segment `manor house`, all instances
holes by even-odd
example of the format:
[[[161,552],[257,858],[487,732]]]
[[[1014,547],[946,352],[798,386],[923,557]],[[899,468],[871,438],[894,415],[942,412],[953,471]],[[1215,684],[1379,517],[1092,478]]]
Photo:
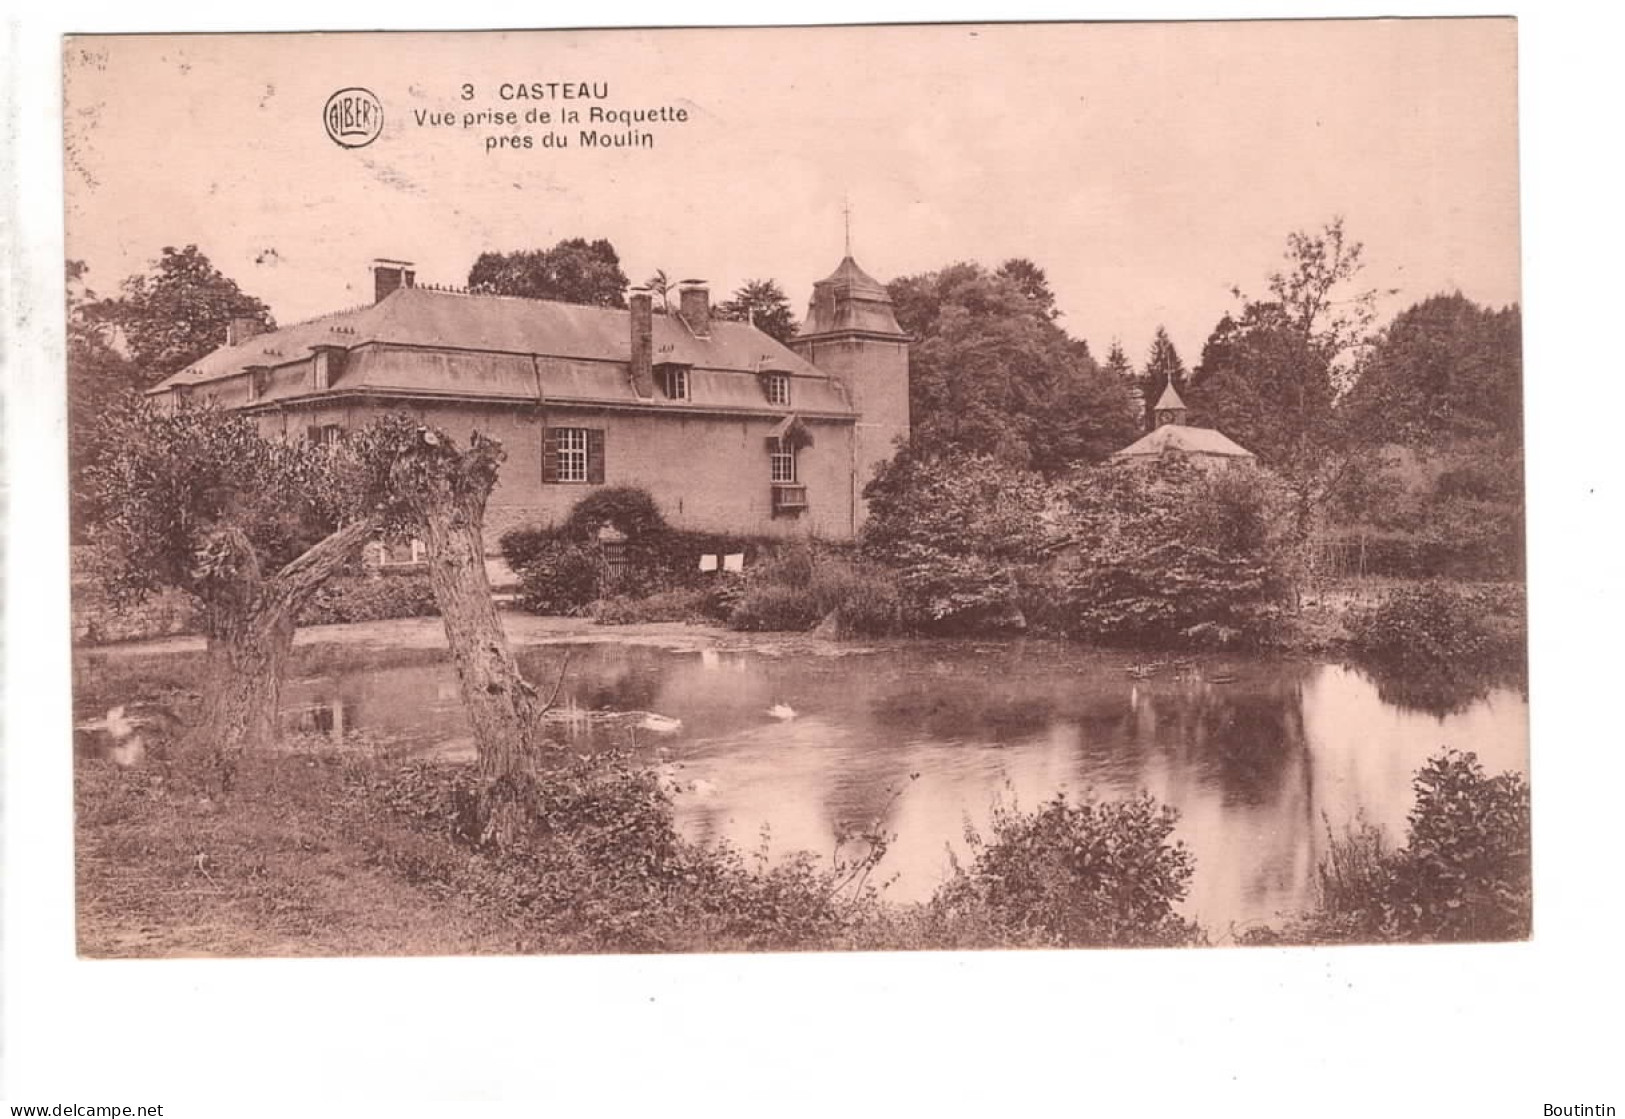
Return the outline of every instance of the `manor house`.
[[[747,323],[718,320],[702,282],[683,283],[670,313],[656,313],[648,290],[633,290],[624,310],[417,286],[410,262],[382,260],[373,263],[375,302],[267,332],[254,320],[234,320],[225,345],[150,390],[162,400],[215,405],[252,414],[267,436],[331,440],[385,412],[406,411],[464,441],[475,429],[501,439],[508,456],[487,509],[487,542],[514,525],[558,523],[593,487],[627,485],[647,489],[675,528],[731,533],[852,539],[864,520],[863,486],[909,431],[908,340],[898,325],[886,290],[847,256],[830,276],[816,283],[803,331],[788,348]]]

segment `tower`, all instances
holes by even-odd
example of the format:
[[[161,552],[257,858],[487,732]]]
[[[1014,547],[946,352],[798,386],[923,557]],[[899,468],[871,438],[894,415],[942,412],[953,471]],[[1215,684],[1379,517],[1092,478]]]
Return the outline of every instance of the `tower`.
[[[1182,399],[1177,392],[1172,381],[1170,380],[1153,408],[1154,421],[1154,429],[1167,425],[1185,425],[1188,411]]]
[[[843,384],[858,415],[854,433],[853,466],[854,532],[867,515],[861,494],[879,464],[893,455],[897,439],[907,440],[910,431],[908,339],[897,323],[886,288],[865,273],[848,253],[832,274],[816,283],[803,330],[790,344],[796,353]]]

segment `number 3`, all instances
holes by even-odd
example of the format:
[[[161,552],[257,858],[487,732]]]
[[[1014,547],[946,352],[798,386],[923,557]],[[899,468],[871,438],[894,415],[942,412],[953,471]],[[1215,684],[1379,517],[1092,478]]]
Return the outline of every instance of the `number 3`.
[[[461,94],[462,100],[470,100],[474,98],[474,85],[465,83],[461,87]]]

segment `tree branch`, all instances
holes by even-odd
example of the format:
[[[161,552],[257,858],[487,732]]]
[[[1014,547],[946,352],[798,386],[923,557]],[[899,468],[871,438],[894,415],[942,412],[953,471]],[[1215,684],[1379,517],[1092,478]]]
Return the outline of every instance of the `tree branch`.
[[[275,592],[289,602],[298,603],[311,594],[346,563],[377,529],[376,519],[368,517],[349,523],[323,539],[286,565],[270,580]]]

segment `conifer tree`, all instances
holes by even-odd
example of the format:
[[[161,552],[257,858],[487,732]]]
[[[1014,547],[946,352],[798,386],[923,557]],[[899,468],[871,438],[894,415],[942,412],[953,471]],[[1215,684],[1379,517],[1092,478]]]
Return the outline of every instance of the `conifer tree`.
[[[1148,430],[1153,422],[1152,412],[1157,401],[1170,382],[1181,395],[1186,391],[1187,372],[1179,355],[1164,326],[1158,325],[1140,381],[1140,389],[1143,400],[1143,424]]]

